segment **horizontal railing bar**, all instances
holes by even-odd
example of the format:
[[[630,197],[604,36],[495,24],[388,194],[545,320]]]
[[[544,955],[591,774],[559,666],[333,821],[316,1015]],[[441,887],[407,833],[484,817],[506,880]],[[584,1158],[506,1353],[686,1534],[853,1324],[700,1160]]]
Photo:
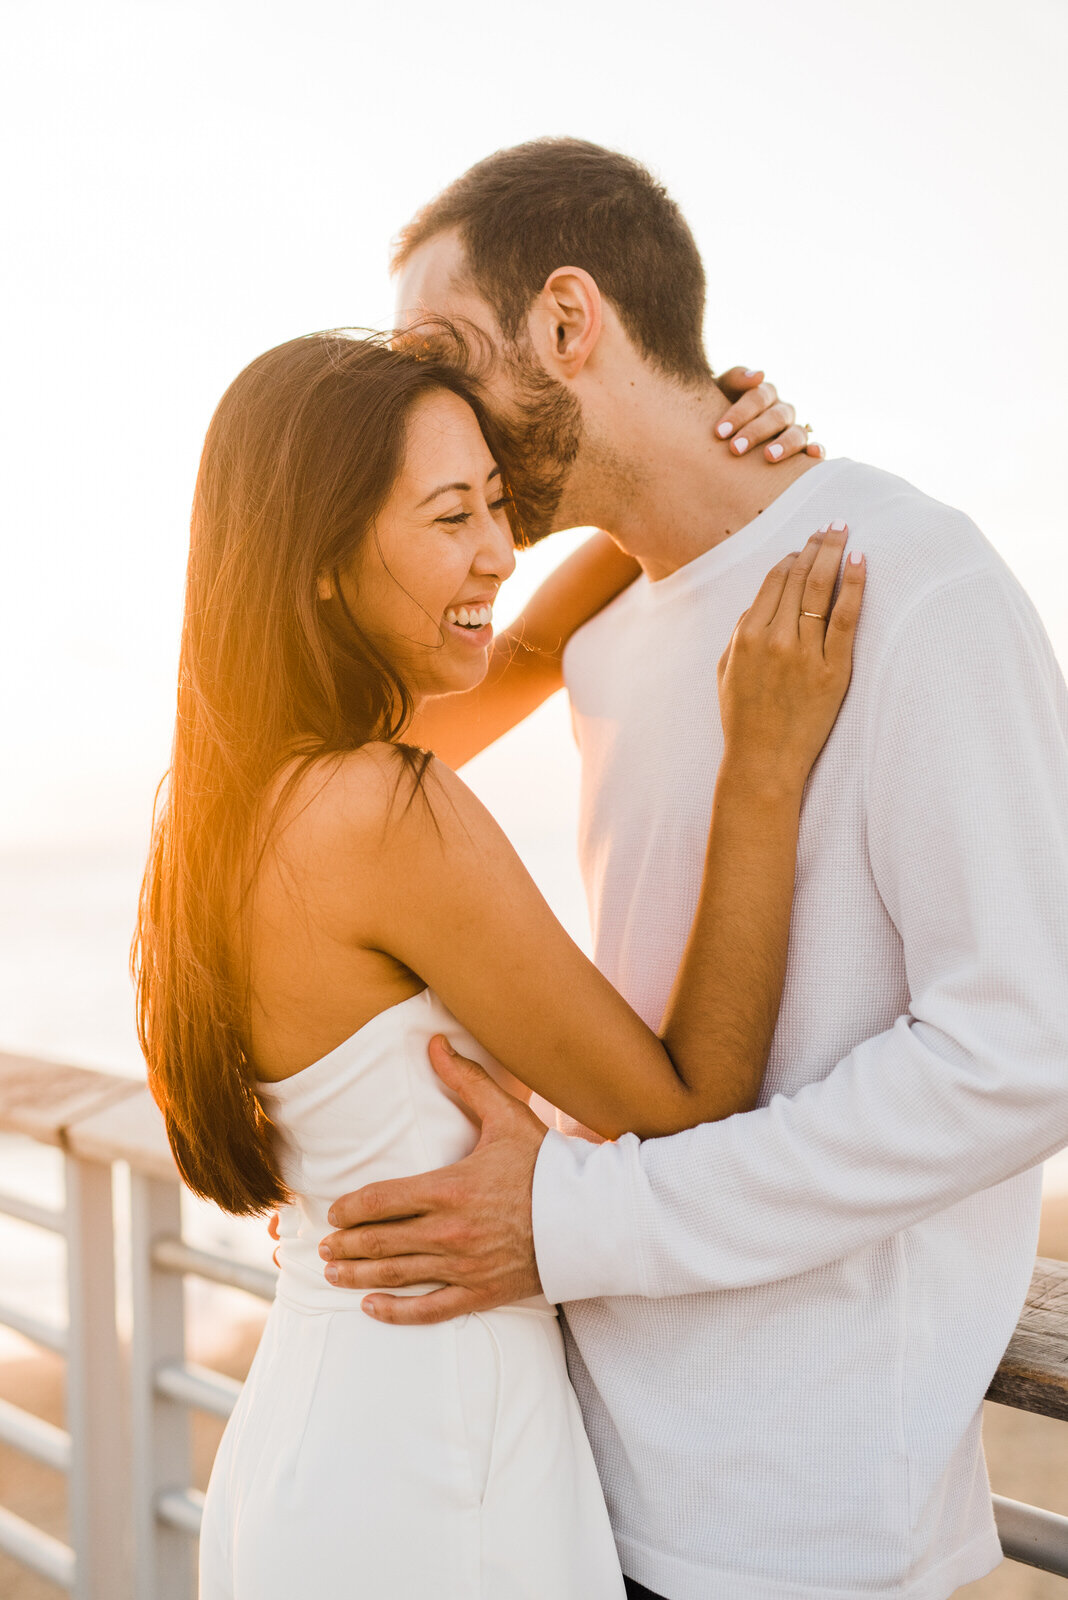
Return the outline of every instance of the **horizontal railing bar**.
[[[995,1495],[993,1501],[996,1524],[1003,1551],[1009,1559],[1068,1578],[1068,1517]]]
[[[21,1408],[0,1398],[0,1440],[45,1465],[61,1472],[70,1472],[72,1447],[70,1435],[65,1431]]]
[[[228,1418],[241,1392],[241,1384],[225,1376],[190,1363],[171,1363],[160,1367],[156,1373],[155,1386],[157,1393],[179,1404],[205,1411],[223,1418]]]
[[[68,1331],[66,1327],[45,1322],[8,1304],[0,1303],[0,1325],[4,1325],[28,1339],[59,1354],[66,1354],[68,1347]]]
[[[262,1299],[273,1301],[276,1289],[277,1275],[270,1270],[197,1249],[176,1238],[158,1239],[153,1248],[153,1263],[162,1270],[173,1273],[187,1274],[238,1289]]]
[[[39,1205],[5,1191],[0,1191],[0,1213],[18,1220],[55,1233],[63,1234],[66,1229],[66,1221],[65,1212],[61,1209]]]
[[[68,1590],[72,1589],[75,1581],[75,1554],[71,1548],[23,1519],[0,1507],[0,1550],[48,1581]]]
[[[156,1502],[156,1513],[159,1520],[169,1526],[196,1537],[200,1534],[204,1505],[204,1495],[198,1491],[190,1489],[185,1491],[171,1490],[159,1495]]]

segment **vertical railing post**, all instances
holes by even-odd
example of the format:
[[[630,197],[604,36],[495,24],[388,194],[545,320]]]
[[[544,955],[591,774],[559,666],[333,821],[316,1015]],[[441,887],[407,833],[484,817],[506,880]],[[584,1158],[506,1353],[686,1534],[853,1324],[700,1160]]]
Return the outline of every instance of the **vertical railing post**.
[[[131,1351],[135,1571],[137,1600],[191,1600],[194,1581],[194,1543],[186,1534],[161,1522],[156,1513],[159,1495],[169,1490],[186,1490],[191,1480],[190,1418],[187,1410],[156,1392],[156,1374],[163,1364],[184,1362],[184,1306],[182,1277],[157,1271],[152,1260],[154,1242],[161,1237],[179,1237],[181,1230],[179,1183],[131,1171],[131,1224],[133,1327]]]
[[[111,1164],[81,1160],[68,1154],[65,1159],[67,1258],[69,1326],[67,1423],[71,1439],[70,1498],[71,1543],[75,1553],[74,1600],[133,1600],[132,1553],[129,1520],[130,1484],[126,1392],[115,1310],[115,1250]]]

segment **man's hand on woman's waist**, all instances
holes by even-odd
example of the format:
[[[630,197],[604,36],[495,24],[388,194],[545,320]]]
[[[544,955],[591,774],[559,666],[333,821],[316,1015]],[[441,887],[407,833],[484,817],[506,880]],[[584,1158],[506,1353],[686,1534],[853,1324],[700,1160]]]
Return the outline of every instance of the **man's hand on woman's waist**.
[[[541,1293],[533,1240],[531,1204],[533,1173],[546,1128],[531,1110],[499,1087],[477,1063],[454,1054],[439,1035],[430,1044],[430,1058],[435,1070],[481,1125],[480,1142],[469,1156],[449,1167],[414,1177],[371,1184],[340,1198],[332,1206],[328,1218],[338,1231],[326,1237],[320,1247],[328,1281],[355,1290],[387,1291],[432,1281],[445,1286],[416,1297],[373,1292],[361,1304],[375,1320],[399,1324],[429,1324],[523,1300]]]

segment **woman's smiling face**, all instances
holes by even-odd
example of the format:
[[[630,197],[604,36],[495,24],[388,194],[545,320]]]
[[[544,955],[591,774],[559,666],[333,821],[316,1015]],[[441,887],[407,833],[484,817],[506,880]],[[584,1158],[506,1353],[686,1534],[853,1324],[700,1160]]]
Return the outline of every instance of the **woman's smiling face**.
[[[415,699],[467,690],[479,683],[486,673],[493,640],[491,608],[500,585],[515,569],[514,545],[500,473],[468,403],[446,389],[420,397],[409,414],[404,462],[388,498],[350,567],[341,574],[341,592],[357,624],[406,681]]]

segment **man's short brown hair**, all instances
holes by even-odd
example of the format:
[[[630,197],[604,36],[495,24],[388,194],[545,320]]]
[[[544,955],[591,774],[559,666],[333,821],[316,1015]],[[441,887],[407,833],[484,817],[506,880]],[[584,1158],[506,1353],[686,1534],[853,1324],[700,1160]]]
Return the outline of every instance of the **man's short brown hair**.
[[[393,271],[400,270],[418,247],[444,231],[458,231],[472,284],[494,310],[505,338],[517,339],[533,301],[555,268],[574,265],[589,272],[643,356],[669,374],[691,383],[712,378],[703,344],[705,275],[696,243],[677,205],[647,169],[628,156],[573,138],[543,138],[496,152],[475,165],[420,210],[398,237],[392,260]]]

